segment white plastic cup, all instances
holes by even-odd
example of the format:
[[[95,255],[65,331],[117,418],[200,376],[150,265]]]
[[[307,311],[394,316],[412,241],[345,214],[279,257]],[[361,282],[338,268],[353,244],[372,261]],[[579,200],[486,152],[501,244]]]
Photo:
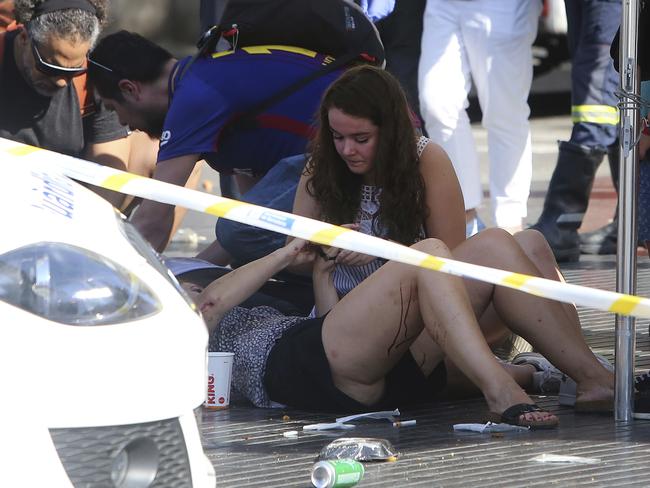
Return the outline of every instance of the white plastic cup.
[[[206,394],[205,407],[210,410],[218,410],[228,408],[230,403],[230,391],[234,353],[224,352],[208,352],[208,359],[207,389]]]

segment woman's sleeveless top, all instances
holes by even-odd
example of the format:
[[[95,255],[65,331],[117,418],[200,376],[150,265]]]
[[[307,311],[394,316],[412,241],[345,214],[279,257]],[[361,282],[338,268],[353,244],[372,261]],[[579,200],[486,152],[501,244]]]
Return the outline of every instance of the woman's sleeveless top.
[[[361,201],[359,210],[355,218],[355,223],[359,223],[359,232],[366,234],[384,238],[387,230],[378,228],[374,218],[379,209],[381,189],[370,185],[362,185],[361,194]],[[378,258],[363,266],[336,265],[333,275],[333,282],[340,299],[348,293],[360,283],[383,265],[387,261],[383,259]],[[422,135],[417,142],[417,152],[419,158],[430,140]],[[422,233],[423,238],[425,234],[423,228]]]

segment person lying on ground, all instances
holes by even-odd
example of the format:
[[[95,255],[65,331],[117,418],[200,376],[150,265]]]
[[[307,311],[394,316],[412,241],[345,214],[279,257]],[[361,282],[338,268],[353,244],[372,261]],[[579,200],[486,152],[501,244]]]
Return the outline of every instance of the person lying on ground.
[[[475,319],[492,303],[509,326],[577,382],[576,411],[612,410],[615,377],[598,362],[580,334],[568,324],[566,314],[559,303],[514,290],[476,281],[464,281],[458,277],[389,261],[337,302],[325,316],[317,318],[287,317],[268,307],[242,309],[237,306],[279,271],[290,265],[301,265],[314,260],[314,281],[330,280],[332,260],[314,256],[313,247],[297,238],[279,250],[223,276],[203,289],[191,283],[184,284],[202,313],[211,335],[211,349],[236,353],[232,384],[258,407],[270,407],[275,402],[297,408],[320,411],[353,412],[400,407],[434,401],[446,385],[447,375],[443,360],[447,355],[485,397],[492,420],[539,428],[556,427],[559,418],[538,408],[491,352]],[[503,264],[502,254],[511,253],[510,263],[517,272],[536,275],[537,269],[507,232],[491,228],[489,239],[479,237],[460,244],[456,249],[460,254],[472,252],[486,240],[486,253],[496,252],[493,264]],[[453,257],[446,245],[438,239],[423,239],[411,247],[436,256]]]
[[[462,194],[452,163],[442,148],[425,137],[416,136],[405,94],[398,82],[389,72],[369,66],[359,66],[346,71],[325,92],[319,110],[319,127],[311,143],[311,155],[299,183],[293,210],[296,214],[340,225],[348,225],[362,232],[410,245],[424,238],[433,237],[442,240],[459,260],[490,266],[493,261],[487,247],[474,246],[471,253],[456,254],[455,249],[465,241],[465,212]],[[342,250],[336,256],[329,299],[317,307],[317,315],[323,315],[342,297],[383,265],[384,260],[354,252]],[[553,255],[543,236],[537,231],[527,230],[515,234],[513,249],[518,254],[525,253],[534,264],[538,274],[549,279],[562,279]],[[480,323],[489,344],[496,348],[511,338],[512,334],[492,306],[480,316]],[[563,305],[569,325],[579,332],[580,326],[575,306]],[[499,239],[499,234],[486,233],[481,241],[486,242],[493,237]],[[505,259],[503,269],[511,269],[509,259]]]
[[[289,84],[321,69],[331,58],[311,51],[285,46],[263,46],[216,53],[191,62],[190,57],[178,61],[167,51],[135,33],[121,31],[102,38],[90,56],[89,76],[107,107],[116,111],[122,123],[160,138],[160,149],[154,175],[157,180],[183,185],[198,160],[205,159],[211,167],[221,173],[236,174],[242,200],[290,212],[297,183],[304,165],[304,153],[312,129],[313,117],[322,93],[339,72],[323,75],[256,116],[254,121],[238,126],[236,119],[257,103],[267,99]],[[283,235],[219,218],[216,228],[216,241],[200,257],[217,264],[241,264],[265,255],[285,244]],[[133,223],[158,252],[164,249],[168,241],[173,207],[146,199],[133,217]]]

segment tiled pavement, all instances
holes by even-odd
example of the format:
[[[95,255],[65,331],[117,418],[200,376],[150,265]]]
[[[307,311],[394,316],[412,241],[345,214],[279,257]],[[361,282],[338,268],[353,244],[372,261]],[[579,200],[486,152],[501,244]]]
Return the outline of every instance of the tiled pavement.
[[[559,429],[553,431],[497,434],[454,433],[451,426],[456,423],[481,421],[486,411],[485,403],[480,399],[438,404],[425,408],[402,411],[402,419],[418,419],[415,427],[394,428],[387,421],[361,425],[352,432],[306,433],[300,430],[305,423],[333,421],[334,415],[315,414],[286,410],[266,410],[237,405],[220,412],[202,412],[202,431],[206,452],[216,468],[218,487],[308,487],[311,465],[322,447],[337,437],[378,437],[390,440],[401,453],[398,462],[367,464],[365,478],[359,486],[392,487],[396,486],[455,487],[592,486],[596,487],[627,486],[650,486],[650,420],[616,424],[611,416],[575,414],[572,408],[559,406],[556,397],[537,397],[538,403],[556,413],[561,421]],[[612,359],[614,344],[613,315],[581,308],[580,313],[586,339],[594,350]],[[605,258],[592,258],[564,268],[568,282],[614,289],[614,260]],[[650,365],[650,345],[647,321],[639,321],[637,329],[637,369],[646,370]],[[647,297],[650,291],[650,262],[639,264],[639,292]],[[579,458],[557,464],[540,462],[540,457],[549,454]],[[299,430],[299,437],[287,438],[282,434],[290,430]]]

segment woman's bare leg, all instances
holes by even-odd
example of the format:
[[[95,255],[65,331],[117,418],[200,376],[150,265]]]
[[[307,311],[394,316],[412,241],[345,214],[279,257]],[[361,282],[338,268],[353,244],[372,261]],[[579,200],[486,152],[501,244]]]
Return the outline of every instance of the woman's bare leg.
[[[513,236],[523,251],[537,269],[536,275],[546,278],[564,282],[564,279],[559,270],[551,249],[542,234],[534,230],[525,230]],[[512,333],[505,323],[495,310],[491,303],[484,312],[479,315],[479,324],[487,343],[491,347],[497,346],[507,339]],[[448,382],[452,396],[468,396],[480,393],[472,383],[466,378],[462,374],[448,357],[446,361],[448,376]],[[536,370],[531,366],[523,367],[501,363],[502,365],[519,385],[526,390],[532,386],[532,375]],[[566,312],[568,323],[580,329],[579,319],[574,305],[568,304],[562,304]],[[412,349],[415,355],[420,348],[426,350],[434,346],[426,343],[432,340],[424,333],[418,340]],[[474,248],[477,252],[477,256],[483,254],[483,244]],[[475,262],[477,258],[472,256],[466,261]],[[430,373],[432,369],[424,370],[425,374]]]
[[[481,391],[460,371],[453,362],[446,358],[445,363],[447,374],[447,384],[443,396],[450,399],[460,399],[476,397],[481,395]],[[533,386],[533,374],[537,371],[533,365],[516,365],[500,362],[502,367],[520,387],[527,391]]]
[[[496,311],[510,329],[527,340],[557,367],[577,381],[578,387],[577,401],[613,399],[614,376],[601,365],[584,341],[576,313],[571,313],[569,308],[557,301],[542,299],[526,293],[474,280],[465,280],[470,299],[477,313],[481,313],[487,299],[493,304]],[[454,249],[454,257],[460,260],[530,275],[538,275],[538,269],[511,236],[498,229],[488,229]]]
[[[389,262],[342,299],[326,317],[323,327],[323,343],[330,365],[335,385],[348,395],[365,404],[371,404],[380,398],[384,389],[384,378],[419,335],[424,328],[445,354],[452,358],[461,370],[483,393],[491,411],[500,413],[516,403],[534,403],[500,365],[488,347],[481,333],[463,281],[459,278],[406,265]],[[418,243],[414,247],[438,256],[450,256],[449,251],[441,241],[431,239]],[[536,412],[523,415],[529,421],[554,419],[553,415],[546,412]],[[484,309],[489,299],[486,295]]]
[[[557,262],[547,240],[539,231],[532,229],[527,229],[514,235],[514,237],[523,251],[534,265],[538,271],[538,276],[562,282],[564,283],[565,280],[559,269]],[[575,305],[566,303],[561,303],[566,313],[570,324],[574,325],[582,334],[579,318]]]
[[[536,275],[549,279],[564,282],[564,278],[560,272],[550,246],[541,233],[535,230],[529,229],[517,233],[513,236],[523,251],[535,267],[537,271]],[[512,333],[495,310],[493,306],[489,306],[479,318],[479,323],[488,343],[492,347],[500,345],[509,338]],[[570,323],[580,328],[577,312],[574,305],[562,303]]]

